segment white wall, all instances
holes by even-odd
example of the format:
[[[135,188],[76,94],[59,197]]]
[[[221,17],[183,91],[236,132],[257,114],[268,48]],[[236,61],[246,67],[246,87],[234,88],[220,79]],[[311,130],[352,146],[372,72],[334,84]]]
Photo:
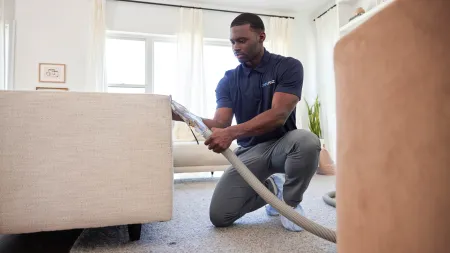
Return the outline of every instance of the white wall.
[[[178,24],[177,13],[177,8],[170,8],[161,6],[141,4],[112,1],[107,1],[106,8],[106,21],[107,29],[117,31],[126,32],[141,33],[154,34],[175,35],[176,29]]]
[[[9,22],[7,21],[10,21],[14,19],[14,10],[15,6],[14,4],[14,0],[4,0],[4,5],[5,11],[4,9],[5,20],[8,24]]]
[[[17,22],[15,76],[15,88],[21,90],[34,90],[36,86],[54,86],[67,87],[74,91],[81,91],[85,89],[86,64],[88,49],[88,17],[90,9],[89,0],[16,0],[15,17]],[[173,35],[177,32],[178,20],[178,8],[160,6],[107,1],[107,12],[106,21],[108,29],[120,31]],[[315,38],[312,14],[307,12],[293,14],[289,13],[269,12],[262,10],[242,10],[230,8],[236,11],[246,11],[278,15],[291,15],[295,17],[291,48],[292,56],[298,59],[303,63],[305,70],[305,76],[303,94],[307,99],[312,100],[316,95],[315,82]],[[207,38],[229,39],[229,26],[231,22],[238,14],[212,11],[204,11],[204,33]],[[46,84],[38,82],[38,66],[39,62],[58,63],[67,64],[67,84]],[[307,118],[303,100],[298,111],[299,127],[307,127]],[[231,9],[223,6],[206,6],[201,7]],[[268,17],[262,16],[263,21],[268,25]]]
[[[15,83],[14,88],[18,90],[33,90],[38,86],[51,86],[66,87],[74,91],[83,91],[85,87],[86,66],[88,49],[89,27],[88,20],[90,9],[89,0],[16,0],[15,12],[16,28]],[[178,25],[178,8],[111,1],[107,1],[107,23],[108,29],[122,31],[174,35]],[[204,16],[205,37],[225,39],[229,39],[229,26],[231,22],[238,14],[221,12],[205,11]],[[61,63],[66,64],[67,71],[66,76],[66,84],[50,84],[38,82],[38,63]],[[279,15],[283,14],[276,12],[266,12],[257,9],[251,10],[232,9],[238,11],[251,11]],[[203,5],[201,7],[231,9],[221,6]],[[267,16],[262,18],[267,24]]]
[[[175,35],[179,24],[178,8],[161,6],[112,1],[107,1],[107,15],[106,22],[109,30],[125,32],[141,33],[165,35]],[[204,34],[205,38],[223,39],[229,40],[229,28],[232,21],[238,14],[234,13],[210,11],[206,10],[203,13]],[[262,16],[263,21],[267,24],[269,18]],[[204,7],[213,8],[216,6],[201,6]],[[243,11],[250,11],[248,10],[240,10]],[[256,10],[251,10],[255,12]]]
[[[34,90],[36,86],[49,86],[68,87],[72,90],[78,91],[83,90],[85,81],[88,33],[88,19],[89,9],[88,0],[16,0],[15,17],[17,26],[16,31],[15,89],[22,90]],[[38,82],[38,63],[58,63],[67,64],[67,84],[47,84]]]

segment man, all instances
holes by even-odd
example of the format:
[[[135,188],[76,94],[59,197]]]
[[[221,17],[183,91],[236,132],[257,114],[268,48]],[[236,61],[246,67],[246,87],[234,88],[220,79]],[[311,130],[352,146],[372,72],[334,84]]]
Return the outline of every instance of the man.
[[[296,124],[295,109],[301,97],[303,81],[303,66],[298,60],[269,53],[263,45],[266,36],[263,22],[256,14],[244,13],[235,18],[231,24],[231,35],[230,39],[234,53],[241,64],[237,68],[227,71],[216,88],[217,109],[213,119],[203,119],[204,123],[213,131],[211,137],[204,142],[210,150],[220,153],[230,147],[232,141],[237,140],[239,146],[234,152],[240,159],[265,186],[278,197],[301,214],[304,215],[301,203],[304,193],[317,169],[320,150],[320,142],[317,136],[307,130],[297,130]],[[280,214],[266,203],[246,182],[234,168],[230,167],[220,179],[215,189],[210,206],[210,220],[217,227],[229,226],[244,215],[265,206],[267,214],[273,216]],[[304,230],[281,215],[282,226],[291,231],[300,231]],[[235,115],[237,124],[231,126],[233,115]],[[174,120],[181,120],[178,115],[173,115]]]

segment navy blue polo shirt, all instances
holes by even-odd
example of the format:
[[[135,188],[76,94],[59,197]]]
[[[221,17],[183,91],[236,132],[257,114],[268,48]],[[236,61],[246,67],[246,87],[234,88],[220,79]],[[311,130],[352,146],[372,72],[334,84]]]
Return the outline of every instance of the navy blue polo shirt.
[[[281,92],[293,94],[301,98],[303,82],[303,67],[300,61],[291,57],[286,57],[270,53],[266,49],[261,62],[255,69],[247,67],[245,64],[241,64],[234,69],[226,72],[224,77],[219,82],[216,89],[216,94],[217,108],[232,108],[235,116],[237,124],[243,123],[268,110],[271,109],[273,96],[275,92]],[[247,147],[255,145],[259,143],[279,138],[288,132],[297,129],[296,122],[296,111],[295,108],[284,125],[273,131],[259,136],[240,138],[237,141],[240,146]]]

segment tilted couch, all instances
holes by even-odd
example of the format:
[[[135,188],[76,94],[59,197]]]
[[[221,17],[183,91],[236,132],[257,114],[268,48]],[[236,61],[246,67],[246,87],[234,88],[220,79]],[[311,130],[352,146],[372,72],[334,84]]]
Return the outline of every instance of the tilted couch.
[[[129,225],[130,238],[134,240],[139,239],[141,224],[168,220],[172,219],[173,199],[173,168],[170,97],[150,94],[125,94],[35,91],[0,91],[0,234],[13,234],[83,228],[103,227],[117,225]]]

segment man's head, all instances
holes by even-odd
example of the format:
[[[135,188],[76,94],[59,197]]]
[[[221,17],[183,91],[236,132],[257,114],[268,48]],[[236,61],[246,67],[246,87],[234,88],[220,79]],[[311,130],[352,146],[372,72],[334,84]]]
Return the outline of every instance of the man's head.
[[[248,13],[243,13],[236,17],[232,22],[230,27],[231,29],[230,40],[232,44],[233,51],[238,60],[242,63],[249,62],[258,57],[264,48],[263,43],[266,37],[264,24],[260,17],[254,14]]]

